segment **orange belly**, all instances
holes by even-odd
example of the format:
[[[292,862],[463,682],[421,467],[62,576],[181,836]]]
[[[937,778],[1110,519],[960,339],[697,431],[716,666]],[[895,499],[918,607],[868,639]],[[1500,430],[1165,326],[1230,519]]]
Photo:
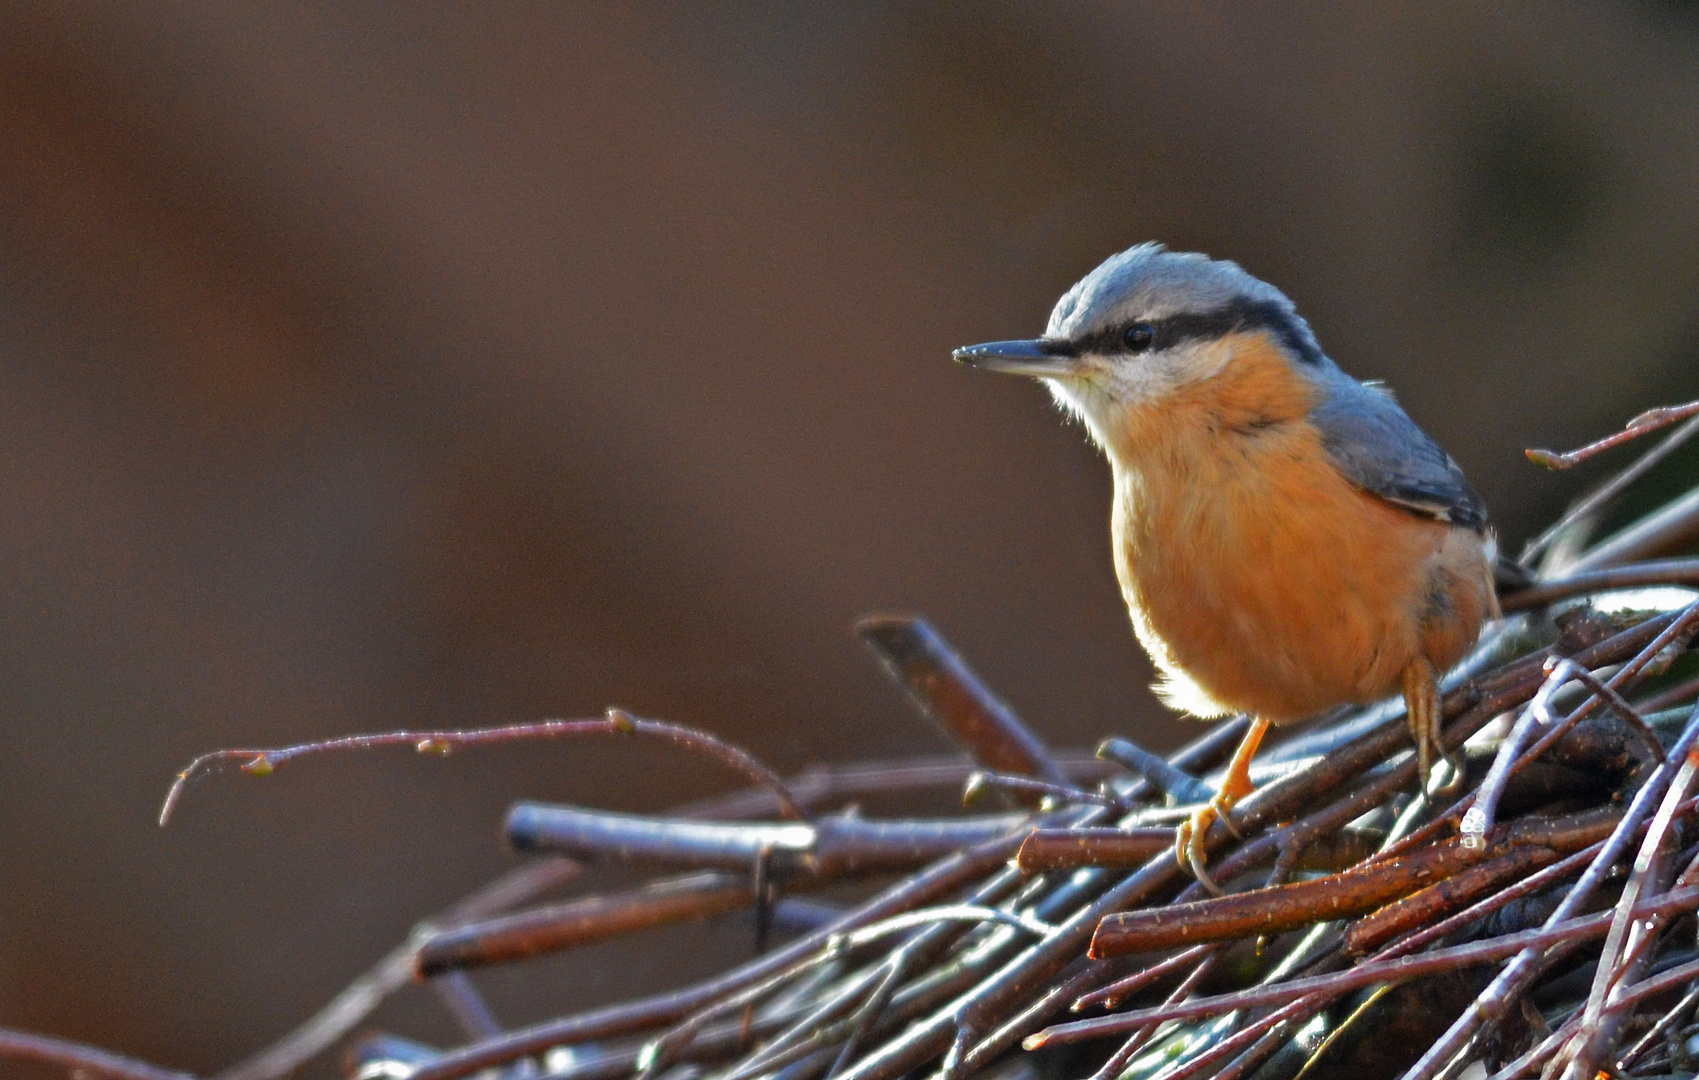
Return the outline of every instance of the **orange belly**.
[[[1263,430],[1209,433],[1170,442],[1136,468],[1117,467],[1113,528],[1117,571],[1139,636],[1163,675],[1158,691],[1171,705],[1203,717],[1248,711],[1276,723],[1298,720],[1342,703],[1373,701],[1395,690],[1407,663],[1424,655],[1442,670],[1457,661],[1474,641],[1493,598],[1486,537],[1423,517],[1355,488],[1333,468],[1313,427],[1298,418]]]

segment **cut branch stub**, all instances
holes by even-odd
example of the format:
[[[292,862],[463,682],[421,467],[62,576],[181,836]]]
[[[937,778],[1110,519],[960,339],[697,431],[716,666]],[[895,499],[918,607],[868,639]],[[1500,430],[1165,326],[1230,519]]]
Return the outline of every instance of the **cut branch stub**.
[[[1175,842],[1175,830],[1171,827],[1120,828],[1100,827],[1068,829],[1034,829],[1023,843],[1017,858],[1017,866],[1026,874],[1055,870],[1069,870],[1084,866],[1137,867],[1155,855],[1172,848]]]
[[[821,818],[813,823],[724,823],[618,814],[573,807],[521,802],[510,810],[506,824],[506,838],[517,851],[550,851],[589,861],[627,861],[706,869],[747,870],[762,852],[769,853],[776,871],[826,877],[910,870],[967,847],[1001,837],[1021,828],[1028,818],[1020,814],[934,820],[875,821],[847,816]]]
[[[970,752],[979,764],[998,771],[1021,774],[1064,785],[1069,781],[1042,742],[1024,725],[1009,706],[996,696],[933,628],[920,617],[896,615],[870,615],[858,622],[856,632],[866,641],[922,713],[940,724],[951,738]]]

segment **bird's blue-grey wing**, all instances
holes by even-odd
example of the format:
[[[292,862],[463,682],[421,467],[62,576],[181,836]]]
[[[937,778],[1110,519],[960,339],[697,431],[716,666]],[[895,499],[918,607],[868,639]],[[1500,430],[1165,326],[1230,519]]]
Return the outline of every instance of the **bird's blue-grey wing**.
[[[1410,419],[1387,391],[1366,385],[1341,374],[1324,385],[1324,398],[1311,415],[1329,455],[1342,474],[1355,485],[1390,502],[1441,521],[1483,530],[1488,520],[1483,501],[1448,454]]]

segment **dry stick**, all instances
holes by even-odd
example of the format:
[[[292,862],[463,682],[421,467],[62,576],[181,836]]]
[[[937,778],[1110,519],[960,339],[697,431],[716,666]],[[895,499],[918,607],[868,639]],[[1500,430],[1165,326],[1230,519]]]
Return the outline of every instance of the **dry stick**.
[[[1680,1001],[1668,1011],[1618,1059],[1616,1064],[1619,1071],[1629,1069],[1653,1045],[1662,1039],[1667,1031],[1679,1024],[1699,1003],[1699,984],[1689,989]]]
[[[341,737],[270,749],[227,749],[200,755],[175,778],[160,812],[160,826],[167,824],[188,783],[206,769],[229,761],[240,761],[240,770],[253,775],[269,775],[276,767],[298,758],[345,751],[412,745],[419,753],[444,754],[459,747],[589,735],[643,735],[661,739],[708,755],[776,793],[782,814],[799,821],[807,818],[777,774],[746,751],[705,732],[672,723],[636,717],[620,709],[609,709],[605,718],[548,721],[479,729],[426,731],[402,731]]]
[[[1525,565],[1544,550],[1571,525],[1599,510],[1634,482],[1676,450],[1699,429],[1699,418],[1695,418],[1604,484],[1563,515],[1561,519],[1528,543],[1519,556],[1518,562]],[[1649,429],[1642,428],[1637,434],[1647,434]]]
[[[745,868],[762,852],[770,852],[777,870],[822,878],[913,869],[967,846],[1006,835],[1029,821],[1024,814],[926,820],[875,821],[849,816],[822,817],[811,823],[724,823],[612,813],[574,807],[522,802],[510,809],[504,831],[511,845],[519,851],[549,851],[587,860],[605,859],[729,870]]]
[[[1520,762],[1534,760],[1538,755],[1524,753],[1537,725],[1543,725],[1549,732],[1558,726],[1551,712],[1551,700],[1580,667],[1574,660],[1554,658],[1546,664],[1546,679],[1517,720],[1499,747],[1487,774],[1473,794],[1464,800],[1471,803],[1461,816],[1458,830],[1469,846],[1480,846],[1486,833],[1493,828],[1498,803],[1511,775]]]
[[[899,980],[923,960],[924,955],[936,955],[936,949],[928,948],[927,954],[917,951],[926,944],[919,940],[905,944],[901,953],[893,959],[889,975],[862,1009],[854,1026],[828,1072],[828,1080],[834,1077],[852,1061],[855,1053],[879,1020],[896,992]],[[1101,816],[1099,811],[1086,811],[1078,820],[1089,821]]]
[[[833,801],[928,788],[960,788],[978,766],[957,756],[922,756],[895,760],[813,766],[786,778],[786,786],[803,807],[817,807]],[[709,819],[752,819],[773,817],[779,807],[774,794],[764,788],[750,788],[682,805],[670,812],[682,816]],[[1055,753],[1059,767],[1075,783],[1094,783],[1115,774],[1113,767],[1084,750],[1062,750]]]
[[[858,622],[856,630],[875,652],[893,678],[907,689],[916,708],[937,722],[982,765],[997,771],[1028,775],[1056,785],[1070,786],[1067,778],[1040,740],[1029,731],[1012,710],[985,685],[960,656],[923,618],[895,615],[869,615]]]
[[[1545,679],[1524,664],[1510,664],[1502,671],[1489,674],[1446,695],[1446,712],[1467,708],[1445,731],[1448,744],[1459,745],[1504,709],[1528,699]],[[1323,779],[1329,789],[1354,770],[1371,766],[1375,749],[1386,755],[1402,743],[1402,733],[1394,729],[1395,717],[1311,766],[1301,776]],[[1616,661],[1632,650],[1641,649],[1640,657],[1650,662],[1650,655],[1664,646],[1677,621],[1671,616],[1657,616],[1577,654],[1577,659],[1592,667]],[[1284,809],[1283,797],[1298,786],[1298,777],[1287,781],[1278,781],[1246,799],[1241,808],[1269,807],[1277,813]],[[1414,762],[1407,761],[1380,779],[1372,779],[1360,792],[1378,799],[1386,793],[1385,783],[1407,783],[1414,774]],[[1262,837],[1234,853],[1222,866],[1243,861],[1233,871],[1253,863],[1275,847],[1270,837]],[[1345,798],[1338,807],[1358,808],[1369,801]],[[1649,637],[1657,649],[1643,649]],[[1349,819],[1333,815],[1340,825]],[[1302,822],[1287,829],[1302,829]]]
[[[1580,574],[1675,553],[1699,536],[1699,488],[1695,488],[1662,508],[1601,542],[1563,570],[1569,574]]]
[[[496,1063],[521,1056],[528,1051],[510,1035],[506,1045],[480,1048],[468,1048],[453,1055],[445,1062],[434,1068],[443,1070],[443,1075],[462,1075],[467,1068],[475,1069],[486,1063]],[[1382,754],[1393,751],[1401,740],[1402,731],[1382,729],[1379,735],[1372,734],[1366,741],[1371,744],[1378,738],[1386,744],[1378,748]],[[562,1022],[567,1032],[593,1029],[598,1018],[594,1016],[588,1018],[570,1018]],[[562,1040],[560,1036],[537,1032],[533,1036],[541,1041],[538,1047]],[[1344,759],[1336,758],[1329,762],[1330,766],[1344,765],[1348,768],[1354,764],[1348,753]],[[1461,698],[1457,698],[1450,702],[1454,710],[1469,703],[1466,694]],[[638,1023],[638,1027],[651,1026],[656,1022],[665,1023],[664,1019],[655,1022],[652,1018]],[[1319,777],[1325,782],[1337,782],[1337,776],[1323,775]],[[1373,753],[1372,748],[1368,760],[1354,763],[1360,765],[1372,763]],[[1360,752],[1365,740],[1360,740],[1352,746]],[[1223,732],[1226,724],[1213,730],[1212,735]],[[668,1004],[677,1005],[670,995],[664,1000]],[[615,1020],[629,1021],[631,1017],[614,1017]],[[1632,637],[1639,636],[1632,631],[1627,634]],[[430,1080],[432,1074],[426,1073],[426,1080]],[[585,1022],[571,1023],[575,1019]],[[664,999],[650,999],[657,1002]],[[1343,775],[1351,775],[1347,770]]]
[[[1513,1080],[1532,1068],[1538,1068],[1574,1038],[1580,1028],[1585,1010],[1577,1009],[1551,1034],[1493,1075],[1489,1080]],[[1691,879],[1698,863],[1690,865],[1677,882],[1679,886],[1691,885]],[[1687,813],[1699,807],[1699,799],[1683,804],[1679,813]],[[1577,856],[1572,856],[1565,861],[1573,861],[1588,852],[1577,852]],[[1546,874],[1556,870],[1559,866],[1553,866]]]
[[[1086,866],[1129,868],[1138,866],[1157,854],[1172,848],[1175,841],[1175,829],[1160,827],[1128,828],[1101,827],[1068,829],[1035,829],[1026,837],[1017,856],[1016,865],[1025,873],[1075,869]]]
[[[1583,1010],[1577,1008],[1554,1030],[1545,1038],[1491,1076],[1488,1080],[1512,1080],[1525,1074],[1529,1069],[1541,1067],[1580,1031]]]
[[[1324,937],[1323,928],[1319,926],[1312,929],[1283,961],[1262,981],[1266,986],[1287,979],[1294,971],[1305,970],[1321,975],[1340,970],[1346,962],[1343,953],[1335,946],[1315,955],[1313,947],[1318,940]],[[1234,1080],[1258,1070],[1264,1061],[1285,1044],[1286,1032],[1291,1029],[1289,1022],[1261,1028],[1261,1039],[1253,1033],[1237,1045],[1256,1040],[1249,1051],[1235,1057],[1231,1065],[1218,1076],[1216,1080]],[[1179,1075],[1194,1075],[1205,1067],[1201,1062],[1206,1058],[1213,1062],[1236,1054],[1236,1050],[1219,1056],[1206,1053],[1188,1063],[1174,1065],[1163,1073],[1165,1080],[1172,1080]],[[1311,995],[1295,1004],[1316,999],[1319,995]],[[1217,1046],[1233,1042],[1230,1037]],[[1301,1013],[1305,1020],[1310,1013]],[[1310,1012],[1320,1011],[1321,1005]]]
[[[1699,401],[1683,405],[1664,407],[1646,411],[1631,419],[1623,431],[1601,439],[1572,451],[1560,453],[1548,450],[1530,449],[1524,452],[1531,461],[1554,470],[1564,470],[1607,450],[1699,413]]]
[[[1614,1008],[1628,1009],[1650,998],[1677,988],[1699,977],[1699,960],[1692,960],[1644,980],[1625,992],[1612,1004]]]
[[[1192,946],[1134,974],[1112,982],[1076,999],[1070,1007],[1070,1011],[1079,1012],[1097,1005],[1113,1008],[1126,998],[1155,980],[1198,961],[1217,950],[1214,944]]]
[[[80,1043],[11,1029],[0,1028],[0,1059],[20,1060],[71,1070],[73,1074],[107,1078],[111,1080],[195,1080],[192,1074],[168,1069]]]
[[[1690,702],[1699,692],[1699,676],[1695,676],[1659,691],[1636,703],[1636,708],[1643,714],[1655,714],[1675,706]]]
[[[1620,824],[1594,860],[1547,920],[1546,926],[1553,926],[1579,911],[1624,852],[1651,808],[1661,797],[1699,736],[1699,707],[1695,708],[1692,718],[1663,763],[1634,796]],[[1496,1022],[1515,996],[1521,993],[1536,972],[1540,953],[1530,948],[1521,952],[1493,981],[1405,1075],[1403,1080],[1429,1080],[1460,1051],[1478,1029],[1487,1022]],[[1670,626],[1674,630],[1691,616],[1699,617],[1699,604]]]
[[[1544,606],[1569,597],[1622,589],[1660,585],[1676,585],[1699,586],[1699,559],[1686,558],[1632,563],[1625,566],[1569,575],[1559,578],[1546,580],[1502,597],[1501,608],[1508,614]]]
[[[415,964],[418,977],[426,978],[454,970],[507,962],[569,949],[647,928],[717,914],[747,906],[754,900],[747,879],[722,873],[706,873],[665,880],[622,893],[595,896],[524,911],[439,932],[426,939],[417,949]]]
[[[1200,779],[1173,765],[1163,758],[1122,737],[1111,737],[1099,744],[1096,753],[1098,757],[1118,764],[1142,777],[1164,794],[1172,796],[1179,803],[1198,803],[1207,801],[1215,795],[1215,789]],[[1248,720],[1236,718],[1242,724],[1248,726]]]
[[[702,984],[539,1024],[449,1052],[413,1074],[412,1080],[455,1080],[490,1066],[503,1064],[554,1046],[603,1039],[673,1023],[743,988],[812,958],[834,935],[929,902],[978,878],[1012,857],[1021,837],[1011,836],[959,851],[916,875],[898,883],[849,912],[830,925]]]
[[[1655,868],[1660,864],[1659,853],[1699,768],[1699,748],[1690,748],[1648,828],[1617,907],[1617,911],[1599,961],[1594,983],[1586,1005],[1582,1029],[1588,1033],[1584,1043],[1578,1047],[1566,1072],[1571,1078],[1591,1077],[1617,1037],[1621,1024],[1601,1020],[1608,1001],[1613,1007],[1612,1012],[1622,1015],[1616,1007],[1626,989],[1619,981],[1626,975],[1632,961],[1624,955],[1632,929],[1645,932],[1639,941],[1643,947],[1656,934],[1627,917],[1642,894],[1648,891]]]
[[[1500,713],[1528,701],[1546,681],[1540,669],[1541,656],[1514,661],[1458,688],[1445,698],[1446,715],[1467,706],[1444,733],[1447,745],[1454,749]],[[1338,802],[1334,808],[1246,844],[1218,865],[1223,878],[1240,872],[1295,843],[1309,842],[1310,834],[1345,823],[1341,815],[1355,810],[1353,817],[1379,804],[1384,795],[1408,782],[1416,767],[1411,760],[1363,784],[1356,797]],[[1623,671],[1638,670],[1671,640],[1675,614],[1658,615],[1577,653],[1571,658],[1584,667],[1604,666],[1633,657]],[[1320,763],[1336,787],[1349,775],[1341,767],[1355,760],[1344,755],[1362,747],[1372,734],[1392,741],[1388,753],[1402,745],[1403,731],[1395,715],[1379,728],[1336,750]],[[1473,798],[1472,794],[1459,801],[1446,814],[1382,851],[1367,862],[1372,864],[1400,857],[1431,839],[1461,817]],[[1529,761],[1557,741],[1568,729],[1560,723],[1525,756]],[[1195,884],[1180,895],[1182,900],[1196,899],[1204,890]],[[1520,759],[1511,769],[1512,775],[1523,765]],[[1572,716],[1578,723],[1582,709]]]
[[[1157,1023],[1152,1023],[1134,1032],[1099,1068],[1089,1080],[1116,1080],[1133,1057],[1148,1044],[1161,1025]],[[1167,1003],[1177,1003],[1189,997],[1196,987],[1216,966],[1222,954],[1219,950],[1212,950],[1208,955],[1204,956],[1177,988],[1168,996]]]
[[[461,1027],[469,1039],[493,1038],[503,1030],[489,1006],[469,976],[462,971],[450,971],[431,981],[431,987],[443,1005]]]
[[[1650,759],[1654,760],[1663,753],[1663,745],[1657,734],[1649,725],[1642,714],[1623,697],[1612,683],[1601,680],[1584,668],[1577,668],[1572,676],[1594,692],[1633,729],[1647,751]]]
[[[956,994],[979,978],[981,969],[998,958],[998,948],[994,940],[986,939],[970,949],[967,954],[932,971],[895,992],[883,1016],[870,1023],[869,1034],[888,1034],[919,1014]],[[782,1061],[795,1062],[793,1067],[783,1069],[781,1075],[792,1080],[806,1080],[825,1070],[836,1076],[837,1060],[843,1056],[841,1049],[834,1052],[861,1024],[862,1016],[858,1015],[828,1029],[814,1033],[809,1041],[810,1046],[825,1047],[809,1056],[809,1046],[803,1046],[779,1060],[774,1060],[760,1066],[745,1063],[723,1080],[772,1073]]]
[[[474,892],[444,912],[419,924],[409,938],[348,986],[317,1013],[281,1039],[218,1074],[215,1080],[271,1080],[285,1076],[335,1043],[365,1019],[390,994],[414,978],[414,957],[419,941],[434,932],[434,928],[482,918],[524,902],[577,876],[583,867],[569,859],[547,859],[523,866]]]
[[[962,801],[964,806],[974,805],[990,791],[1002,791],[1039,798],[1051,798],[1063,803],[1087,803],[1123,810],[1131,809],[1122,799],[1098,792],[1087,791],[1071,785],[1059,785],[1019,775],[978,770],[968,776],[963,788]]]
[[[1598,852],[1602,840],[1542,868],[1541,861],[1550,849],[1533,847],[1517,849],[1500,858],[1482,864],[1358,920],[1346,931],[1342,944],[1348,954],[1361,955],[1377,949],[1399,935],[1411,932],[1411,937],[1422,939],[1414,944],[1398,943],[1404,953],[1486,914],[1512,899],[1527,895],[1571,872],[1575,872]],[[1470,901],[1484,893],[1491,893],[1486,909]],[[1469,905],[1450,917],[1443,914],[1460,903]]]

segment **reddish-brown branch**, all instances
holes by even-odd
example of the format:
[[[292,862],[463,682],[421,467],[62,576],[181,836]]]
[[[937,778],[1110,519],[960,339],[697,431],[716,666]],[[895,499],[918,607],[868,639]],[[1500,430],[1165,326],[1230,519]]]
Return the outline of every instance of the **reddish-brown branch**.
[[[1555,861],[1562,852],[1582,848],[1609,835],[1619,816],[1609,811],[1558,819],[1523,819],[1502,830],[1486,851],[1475,850],[1456,839],[1388,860],[1321,878],[1205,900],[1110,915],[1104,918],[1092,940],[1090,955],[1097,958],[1278,933],[1318,922],[1360,916],[1433,885],[1489,858],[1503,857],[1523,847],[1542,847],[1548,854],[1539,857],[1545,862]]]
[[[996,771],[1032,776],[1053,784],[1068,785],[1068,779],[1044,745],[1020,720],[1013,710],[990,690],[950,645],[922,618],[903,615],[869,615],[857,623],[857,632],[871,647],[897,681],[907,689],[914,704],[923,713],[937,722],[982,765]]]
[[[1069,1011],[1078,1012],[1097,1005],[1112,1009],[1127,997],[1166,975],[1200,961],[1216,949],[1216,945],[1199,945],[1185,950],[1079,997],[1069,1006]]]
[[[1560,854],[1550,847],[1527,845],[1514,848],[1410,895],[1364,917],[1348,928],[1343,944],[1348,954],[1359,955],[1375,950],[1396,937],[1456,912],[1483,895],[1557,862]]]
[[[177,775],[160,812],[160,826],[167,825],[188,783],[202,773],[227,762],[237,762],[242,772],[267,776],[277,767],[295,759],[332,753],[411,745],[418,753],[445,754],[462,747],[592,735],[641,735],[666,741],[710,756],[776,793],[783,816],[795,820],[806,820],[806,816],[777,774],[749,753],[708,733],[668,722],[639,718],[619,709],[610,709],[604,718],[557,720],[479,729],[389,732],[341,737],[270,749],[226,749],[201,755]]]
[[[1683,405],[1664,407],[1646,411],[1631,419],[1624,430],[1571,451],[1563,453],[1539,449],[1529,449],[1524,452],[1529,460],[1554,470],[1567,469],[1600,453],[1699,413],[1699,401]]]
[[[1501,599],[1501,607],[1507,613],[1529,610],[1569,597],[1620,589],[1662,585],[1699,586],[1699,559],[1687,558],[1632,563],[1627,565],[1574,574],[1551,580],[1543,580],[1527,588],[1506,594]]]
[[[1017,857],[1017,866],[1025,873],[1073,869],[1084,866],[1133,867],[1141,865],[1151,857],[1174,846],[1175,829],[1159,827],[1129,828],[1098,827],[1073,829],[1035,829],[1026,838]]]
[[[30,1062],[69,1070],[73,1073],[110,1080],[194,1080],[192,1074],[168,1069],[83,1044],[36,1034],[8,1029],[0,1029],[0,1060],[6,1059]]]
[[[436,933],[419,946],[415,959],[415,969],[421,979],[448,971],[522,959],[575,947],[648,928],[727,912],[753,903],[750,882],[732,875],[712,873],[660,882],[635,890],[542,907]]]

